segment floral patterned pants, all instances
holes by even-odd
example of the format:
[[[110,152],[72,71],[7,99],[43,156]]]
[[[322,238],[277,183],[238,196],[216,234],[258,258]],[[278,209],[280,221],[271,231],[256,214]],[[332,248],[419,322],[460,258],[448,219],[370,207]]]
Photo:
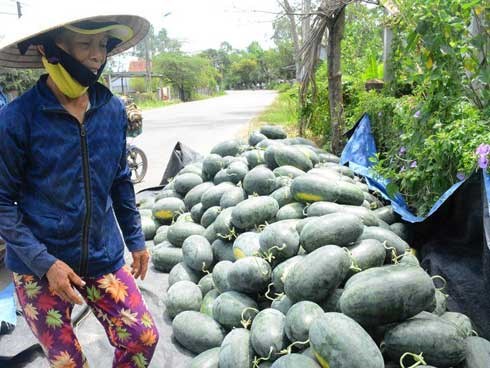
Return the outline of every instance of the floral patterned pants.
[[[128,267],[124,267],[115,272],[95,278],[82,278],[87,284],[78,290],[103,326],[108,336],[110,342],[115,348],[113,367],[122,368],[140,368],[147,367],[152,357],[158,341],[158,332],[134,279]],[[41,279],[30,275],[13,274],[17,296],[27,322],[35,336],[39,341],[52,367],[57,368],[80,368],[88,366],[80,345],[74,333],[71,318],[73,303],[66,302],[50,291],[46,277]]]

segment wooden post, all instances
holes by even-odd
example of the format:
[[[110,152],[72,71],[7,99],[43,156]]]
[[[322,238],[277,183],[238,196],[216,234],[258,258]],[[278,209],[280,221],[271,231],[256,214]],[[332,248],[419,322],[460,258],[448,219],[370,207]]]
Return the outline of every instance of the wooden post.
[[[383,54],[384,80],[385,84],[393,80],[393,72],[390,61],[391,60],[392,50],[393,32],[391,28],[386,27],[384,28],[383,43],[384,43],[383,50]],[[399,8],[393,0],[382,0],[380,2],[384,9],[386,15],[394,17],[399,16],[400,12]]]
[[[383,42],[383,77],[385,84],[390,83],[393,79],[393,71],[391,67],[391,63],[390,63],[392,52],[393,30],[388,27],[384,27]],[[386,9],[385,12],[386,14]]]
[[[150,52],[149,41],[149,37],[148,34],[145,38],[145,60],[146,80],[146,91],[149,92],[151,91],[151,67]]]

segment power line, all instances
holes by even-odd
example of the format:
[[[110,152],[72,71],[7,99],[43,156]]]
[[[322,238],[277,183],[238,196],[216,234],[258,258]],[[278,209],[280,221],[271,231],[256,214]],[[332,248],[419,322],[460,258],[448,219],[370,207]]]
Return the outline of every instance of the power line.
[[[20,2],[18,1],[16,1],[17,9],[18,17],[20,18],[22,15],[22,6]]]
[[[0,14],[7,15],[17,15],[19,19],[22,15],[22,9],[24,2],[19,1],[15,0],[10,0],[10,2],[15,2],[17,10],[17,14],[10,12],[5,11],[1,12],[0,13]],[[7,5],[4,1],[3,5]]]

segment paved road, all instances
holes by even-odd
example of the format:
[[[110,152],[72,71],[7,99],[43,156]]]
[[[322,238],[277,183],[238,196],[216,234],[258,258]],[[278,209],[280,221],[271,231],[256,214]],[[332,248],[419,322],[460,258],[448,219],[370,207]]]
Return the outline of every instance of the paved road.
[[[148,158],[149,164],[148,172],[143,182],[135,186],[136,191],[155,186],[159,184],[175,144],[179,141],[201,154],[207,154],[214,145],[222,141],[236,137],[240,134],[247,131],[250,120],[272,103],[276,96],[276,91],[230,91],[225,96],[193,102],[179,104],[157,109],[143,111],[143,133],[132,141],[137,146],[143,149]]]

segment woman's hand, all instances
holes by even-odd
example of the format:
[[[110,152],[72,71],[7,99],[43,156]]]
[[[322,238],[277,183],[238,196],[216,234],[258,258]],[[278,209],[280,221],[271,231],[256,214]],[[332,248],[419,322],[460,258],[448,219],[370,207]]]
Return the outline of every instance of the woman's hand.
[[[83,301],[79,294],[75,292],[73,285],[81,287],[85,286],[85,282],[65,263],[59,260],[57,260],[49,269],[46,274],[49,284],[51,290],[62,299],[65,301],[77,304],[83,304]]]
[[[135,278],[141,277],[141,280],[144,280],[145,277],[147,272],[149,259],[149,254],[148,250],[144,249],[144,250],[132,252],[133,262],[131,265],[131,272]]]

